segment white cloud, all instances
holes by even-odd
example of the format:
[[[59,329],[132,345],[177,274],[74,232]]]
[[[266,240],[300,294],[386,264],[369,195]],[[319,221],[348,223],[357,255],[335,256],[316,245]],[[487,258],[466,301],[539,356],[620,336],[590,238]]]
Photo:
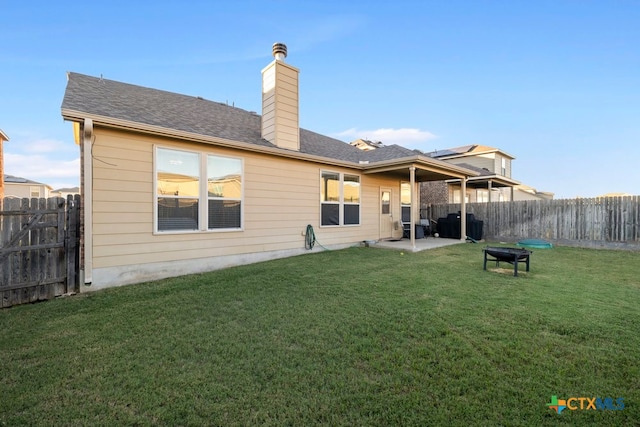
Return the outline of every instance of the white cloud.
[[[5,152],[24,153],[30,154],[55,153],[59,154],[64,153],[78,153],[79,149],[72,141],[49,137],[44,136],[39,132],[27,130],[17,130],[10,135],[10,142],[4,146]]]
[[[32,155],[5,153],[4,158],[4,170],[5,174],[18,176],[51,185],[58,184],[54,187],[65,186],[71,187],[79,185],[80,165],[80,157],[69,160],[64,160],[54,159],[40,154]]]
[[[73,149],[77,150],[77,147],[69,143],[53,139],[38,139],[21,144],[23,151],[27,153],[46,153],[66,151]]]
[[[428,131],[412,128],[402,128],[398,129],[388,128],[383,128],[372,130],[360,130],[352,128],[334,135],[338,138],[348,140],[349,142],[360,138],[375,141],[380,141],[386,145],[396,144],[408,148],[424,148],[424,144],[428,141],[435,139],[437,136]]]

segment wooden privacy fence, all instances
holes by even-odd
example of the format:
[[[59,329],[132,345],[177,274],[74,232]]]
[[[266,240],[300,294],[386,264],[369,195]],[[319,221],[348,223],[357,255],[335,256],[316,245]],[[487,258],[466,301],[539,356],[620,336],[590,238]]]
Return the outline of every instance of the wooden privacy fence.
[[[526,238],[540,238],[564,244],[587,247],[599,247],[640,249],[640,196],[623,197],[589,198],[504,202],[476,203],[466,204],[466,212],[474,214],[475,218],[483,221],[483,237],[488,240],[498,240],[515,241]],[[460,210],[461,204],[431,205],[426,211],[425,215],[434,220]]]
[[[49,299],[62,295],[77,292],[79,288],[78,273],[79,230],[80,195],[65,198],[0,199],[0,294],[2,307]]]

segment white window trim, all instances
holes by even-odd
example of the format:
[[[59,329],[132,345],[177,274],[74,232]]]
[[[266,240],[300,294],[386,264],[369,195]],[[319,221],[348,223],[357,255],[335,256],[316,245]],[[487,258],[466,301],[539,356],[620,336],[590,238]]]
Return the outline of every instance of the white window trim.
[[[335,174],[339,176],[339,201],[322,201],[322,191],[319,191],[319,200],[320,204],[319,217],[319,221],[320,227],[332,228],[341,227],[357,227],[361,226],[362,220],[362,179],[361,175],[354,173],[344,173],[331,170],[321,169],[319,176],[319,182],[322,184],[324,173],[331,174]],[[359,190],[359,203],[344,202],[344,176],[346,175],[356,177],[358,178]],[[339,206],[339,224],[335,225],[322,225],[322,204],[331,204]],[[358,224],[344,224],[344,205],[356,206],[355,205],[359,206],[358,213]]]
[[[245,193],[244,188],[245,183],[244,174],[244,158],[218,154],[214,152],[200,151],[153,144],[153,235],[159,235],[182,234],[207,233],[236,232],[244,231],[244,212],[245,208],[244,197]],[[198,229],[194,230],[158,230],[158,224],[157,161],[157,153],[158,149],[162,149],[192,153],[199,155],[200,163],[200,184],[198,201],[199,205],[198,210]],[[239,200],[241,204],[240,217],[240,228],[208,229],[208,192],[207,159],[209,155],[226,158],[240,160],[241,164],[241,196]]]

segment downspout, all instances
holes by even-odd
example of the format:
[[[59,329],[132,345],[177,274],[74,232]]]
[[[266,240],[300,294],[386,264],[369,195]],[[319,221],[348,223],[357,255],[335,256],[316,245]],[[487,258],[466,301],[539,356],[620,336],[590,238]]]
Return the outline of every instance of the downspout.
[[[461,226],[460,233],[461,235],[459,240],[466,241],[466,186],[467,178],[466,176],[461,179],[461,211],[460,226]]]
[[[415,166],[410,166],[410,194],[411,198],[410,221],[410,236],[412,251],[416,251],[415,236],[415,214],[417,202],[415,187]]]
[[[92,236],[92,157],[93,123],[92,119],[84,119],[83,144],[83,168],[84,172],[83,176],[84,188],[83,194],[84,204],[84,284],[89,286],[92,282],[93,241]]]

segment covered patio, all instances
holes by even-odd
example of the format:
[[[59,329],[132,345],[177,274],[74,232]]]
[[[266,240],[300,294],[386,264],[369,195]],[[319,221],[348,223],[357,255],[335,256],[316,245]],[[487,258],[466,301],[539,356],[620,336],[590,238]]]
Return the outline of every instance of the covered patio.
[[[478,172],[457,165],[451,164],[419,154],[415,156],[376,162],[364,168],[364,173],[374,175],[378,174],[395,177],[409,183],[411,205],[409,223],[409,239],[394,241],[382,239],[376,243],[382,247],[396,248],[414,252],[457,243],[462,243],[466,241],[466,235],[462,232],[460,240],[435,238],[417,239],[415,229],[420,220],[419,211],[418,192],[417,183],[428,181],[441,181],[456,179],[460,181],[463,191],[465,191],[467,180],[479,176]],[[466,206],[463,198],[461,205],[461,230],[466,230]]]

